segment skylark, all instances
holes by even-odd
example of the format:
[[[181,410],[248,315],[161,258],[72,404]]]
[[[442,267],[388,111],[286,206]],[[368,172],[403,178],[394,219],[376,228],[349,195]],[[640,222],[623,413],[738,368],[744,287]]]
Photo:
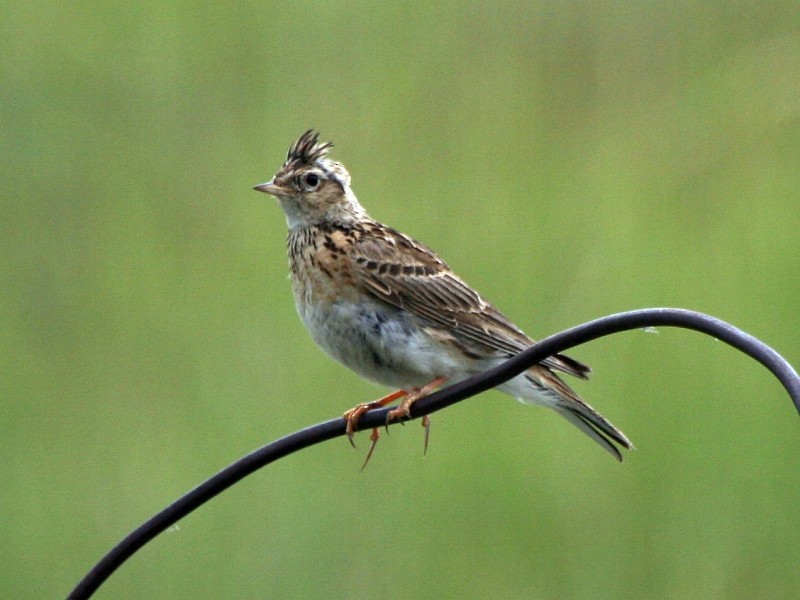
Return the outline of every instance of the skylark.
[[[326,157],[332,143],[320,143],[318,133],[308,129],[289,149],[286,161],[271,180],[254,188],[276,197],[285,214],[288,227],[288,250],[294,296],[298,313],[315,342],[332,357],[365,378],[400,390],[374,402],[361,404],[346,412],[347,432],[351,442],[358,419],[364,412],[402,398],[398,407],[389,412],[388,421],[408,416],[411,404],[446,382],[457,382],[495,366],[535,343],[453,272],[432,250],[407,236],[370,218],[350,187],[351,178],[344,166]],[[554,370],[587,379],[590,368],[560,353],[550,357],[497,388],[525,402],[552,408],[620,461],[623,457],[617,447],[632,448],[629,438],[586,403],[555,374]],[[367,461],[378,438],[378,430],[373,430]],[[426,442],[429,421],[425,418]]]

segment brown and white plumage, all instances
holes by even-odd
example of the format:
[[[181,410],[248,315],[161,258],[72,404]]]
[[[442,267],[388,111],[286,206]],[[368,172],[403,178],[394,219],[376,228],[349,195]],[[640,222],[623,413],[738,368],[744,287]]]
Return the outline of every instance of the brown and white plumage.
[[[318,135],[310,129],[290,147],[285,163],[272,180],[255,188],[275,196],[285,213],[289,230],[288,243],[294,294],[298,312],[315,341],[332,356],[366,378],[408,391],[423,388],[433,380],[455,382],[490,368],[529,347],[533,341],[461,279],[429,248],[369,217],[350,189],[350,176],[342,165],[325,157],[331,143],[320,143]],[[633,447],[626,436],[576,395],[553,371],[560,371],[586,380],[590,368],[564,355],[554,355],[498,388],[524,401],[551,407],[618,459],[622,458],[616,444],[627,449]]]

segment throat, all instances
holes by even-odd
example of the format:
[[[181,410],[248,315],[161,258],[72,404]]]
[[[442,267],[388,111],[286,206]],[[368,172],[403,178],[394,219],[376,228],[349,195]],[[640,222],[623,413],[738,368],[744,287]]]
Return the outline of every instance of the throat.
[[[355,293],[357,285],[352,273],[349,248],[355,244],[358,238],[357,230],[350,225],[325,223],[309,227],[296,228],[290,232],[288,239],[288,253],[294,293],[298,309],[302,313],[305,305],[314,304],[318,302],[331,303]]]

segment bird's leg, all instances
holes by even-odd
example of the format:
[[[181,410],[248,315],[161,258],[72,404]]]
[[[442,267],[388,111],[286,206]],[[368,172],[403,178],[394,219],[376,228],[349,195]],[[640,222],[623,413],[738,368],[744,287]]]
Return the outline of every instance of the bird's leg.
[[[438,377],[422,387],[418,388],[407,394],[405,396],[398,407],[390,411],[387,415],[387,424],[396,419],[401,418],[407,418],[410,414],[410,407],[418,400],[428,395],[434,391],[447,381],[447,377]],[[430,422],[428,415],[425,415],[422,420],[422,425],[425,429],[424,448],[424,455],[427,451],[429,438]]]
[[[399,390],[377,400],[359,404],[353,408],[345,412],[343,416],[346,420],[346,433],[352,446],[355,447],[353,438],[358,420],[365,413],[371,410],[383,407],[397,399],[407,395],[406,390]],[[377,429],[373,429],[373,433],[372,437],[376,438],[373,443],[373,449],[378,437]]]
[[[351,444],[355,447],[353,439],[357,423],[361,416],[368,411],[383,407],[399,398],[404,398],[399,406],[388,413],[386,422],[386,426],[395,419],[408,417],[410,413],[410,408],[413,403],[431,393],[445,382],[447,378],[439,377],[425,385],[410,392],[399,390],[375,401],[360,404],[345,412],[343,416],[346,420],[346,433]],[[365,468],[371,457],[380,437],[379,428],[373,428],[370,438],[371,444],[361,470]],[[430,420],[427,415],[422,418],[422,424],[425,430],[424,453],[427,450],[430,426]]]
[[[410,414],[410,408],[415,402],[431,393],[443,384],[448,379],[445,377],[439,377],[419,388],[415,388],[410,392],[402,395],[405,396],[398,407],[388,412],[387,417],[387,424],[394,420],[402,418],[407,418]]]
[[[351,444],[355,448],[353,437],[358,420],[365,413],[371,410],[383,407],[397,399],[407,395],[406,390],[398,390],[378,400],[360,404],[344,413],[344,417],[347,423],[346,428],[346,433]],[[373,428],[370,438],[371,444],[361,470],[365,468],[372,455],[380,436],[379,428]]]

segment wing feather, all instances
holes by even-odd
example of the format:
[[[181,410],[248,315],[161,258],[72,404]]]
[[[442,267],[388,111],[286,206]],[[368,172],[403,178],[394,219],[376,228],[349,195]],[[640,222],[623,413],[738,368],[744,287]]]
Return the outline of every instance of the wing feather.
[[[372,227],[381,229],[358,239],[353,256],[353,273],[356,281],[377,298],[415,314],[445,328],[458,330],[459,336],[479,346],[510,356],[518,353],[535,343],[529,337],[451,271],[449,267],[427,247],[392,229],[372,222]],[[563,355],[555,355],[543,361],[543,365],[586,379],[590,368]]]

